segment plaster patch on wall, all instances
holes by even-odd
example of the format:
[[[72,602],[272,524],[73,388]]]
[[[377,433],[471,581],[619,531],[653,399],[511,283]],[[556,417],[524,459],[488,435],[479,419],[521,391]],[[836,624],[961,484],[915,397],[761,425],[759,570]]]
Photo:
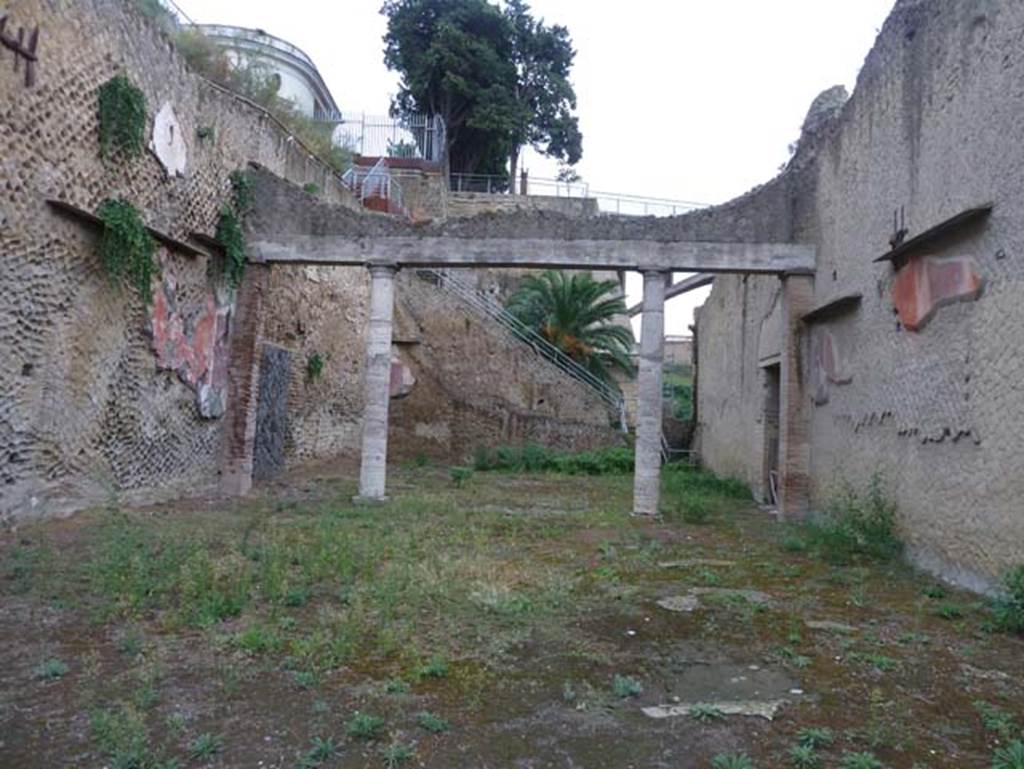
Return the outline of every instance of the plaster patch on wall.
[[[421,422],[417,422],[414,427],[414,434],[418,437],[423,438],[441,443],[445,443],[449,441],[451,437],[451,431],[449,425],[444,422],[429,423]]]
[[[410,394],[417,381],[411,369],[397,357],[391,359],[390,382],[390,396],[392,399],[403,398]]]
[[[231,302],[222,301],[213,293],[206,296],[201,311],[192,318],[187,318],[179,304],[177,280],[169,267],[165,252],[161,252],[162,275],[154,279],[152,305],[150,309],[150,330],[158,368],[174,371],[184,383],[196,392],[199,411],[204,418],[218,418],[226,411],[229,318],[232,308]]]
[[[162,165],[169,176],[183,176],[186,172],[188,150],[184,137],[184,133],[170,103],[165,101],[154,120],[153,131],[150,148]]]
[[[758,356],[761,366],[776,362],[780,357],[782,348],[782,336],[781,291],[776,290],[771,302],[771,309],[761,322],[758,343]]]
[[[960,301],[975,301],[980,295],[984,285],[973,258],[963,256],[942,258],[931,256],[925,256],[912,259],[898,270],[892,291],[893,303],[905,328],[911,331],[920,331],[942,305]]]
[[[846,364],[839,345],[834,335],[828,330],[821,328],[814,331],[811,338],[811,347],[813,402],[817,405],[825,405],[829,399],[829,385],[844,385],[852,382],[853,376],[846,369]]]

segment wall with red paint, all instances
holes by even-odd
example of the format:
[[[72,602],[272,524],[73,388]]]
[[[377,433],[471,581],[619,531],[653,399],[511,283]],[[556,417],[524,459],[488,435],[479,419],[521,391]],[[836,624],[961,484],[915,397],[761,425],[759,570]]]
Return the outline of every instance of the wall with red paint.
[[[945,577],[981,590],[993,589],[1007,568],[1024,561],[1024,301],[1024,120],[1024,5],[993,0],[904,0],[897,4],[867,59],[850,101],[811,114],[793,161],[778,180],[744,199],[749,212],[768,204],[758,198],[779,184],[789,190],[788,218],[793,239],[818,246],[815,305],[854,293],[862,295],[859,306],[802,328],[799,340],[804,391],[809,447],[809,503],[822,510],[845,484],[864,490],[878,476],[899,508],[899,529],[913,561]],[[758,482],[763,454],[755,436],[763,414],[763,384],[755,351],[778,284],[762,278],[722,277],[700,315],[700,437],[710,466]],[[894,212],[901,211],[909,239],[965,210],[989,202],[996,204],[989,219],[955,232],[894,265],[873,260],[890,249]]]

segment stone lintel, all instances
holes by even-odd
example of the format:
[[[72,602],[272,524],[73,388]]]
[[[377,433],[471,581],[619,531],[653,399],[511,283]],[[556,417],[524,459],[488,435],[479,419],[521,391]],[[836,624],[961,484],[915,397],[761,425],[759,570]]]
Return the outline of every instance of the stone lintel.
[[[816,251],[813,246],[788,243],[697,242],[642,240],[605,240],[542,238],[480,238],[389,236],[363,237],[295,235],[255,241],[249,247],[250,258],[257,262],[290,264],[353,265],[391,264],[418,267],[441,267],[445,266],[723,272],[780,274],[813,272]]]

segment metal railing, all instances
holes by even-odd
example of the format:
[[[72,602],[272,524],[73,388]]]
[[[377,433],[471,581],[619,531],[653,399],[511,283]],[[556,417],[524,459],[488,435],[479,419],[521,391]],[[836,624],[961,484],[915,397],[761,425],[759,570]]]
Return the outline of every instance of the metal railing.
[[[567,375],[578,381],[593,391],[616,412],[621,432],[627,432],[625,402],[619,391],[589,371],[509,312],[492,298],[460,280],[449,272],[430,269],[420,269],[416,271],[420,277],[444,289],[481,314],[494,321],[514,338],[532,349],[534,353],[543,358]]]
[[[341,176],[342,184],[358,198],[361,204],[365,204],[368,199],[375,198],[386,200],[401,212],[405,211],[403,191],[401,185],[393,177],[383,157],[371,168],[352,166]]]
[[[335,138],[359,155],[370,157],[406,158],[423,160],[433,163],[442,163],[445,148],[445,125],[440,116],[414,115],[399,117],[370,116],[363,113],[353,113],[343,112]]]
[[[515,190],[512,189],[513,181],[509,176],[482,174],[452,173],[449,177],[449,191],[456,193],[469,193],[502,194],[511,193],[557,197],[582,198],[589,198],[589,184],[581,182],[565,182],[555,179],[532,177],[527,177],[525,194],[523,191],[523,178],[515,180]]]
[[[566,182],[555,179],[528,176],[514,181],[505,176],[493,175],[452,173],[449,178],[449,190],[454,193],[519,194],[565,198],[583,198],[596,200],[601,213],[621,215],[650,216],[672,216],[703,208],[708,205],[695,202],[625,194],[592,191],[589,184],[584,182]]]

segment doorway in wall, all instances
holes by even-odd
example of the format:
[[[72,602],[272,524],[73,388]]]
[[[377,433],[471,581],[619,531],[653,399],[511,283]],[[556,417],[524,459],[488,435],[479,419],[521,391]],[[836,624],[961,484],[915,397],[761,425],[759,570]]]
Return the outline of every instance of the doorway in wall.
[[[764,431],[763,464],[763,486],[765,490],[766,502],[772,505],[778,505],[780,432],[781,374],[780,364],[774,364],[763,368],[765,401],[763,417]]]

